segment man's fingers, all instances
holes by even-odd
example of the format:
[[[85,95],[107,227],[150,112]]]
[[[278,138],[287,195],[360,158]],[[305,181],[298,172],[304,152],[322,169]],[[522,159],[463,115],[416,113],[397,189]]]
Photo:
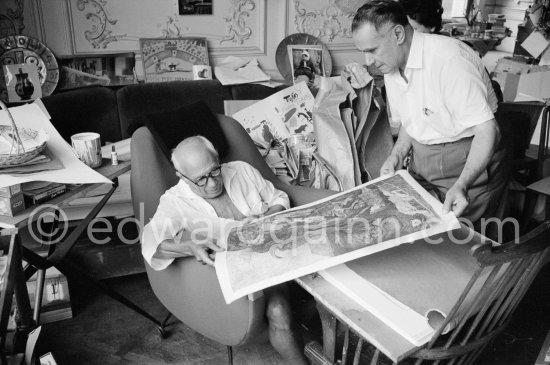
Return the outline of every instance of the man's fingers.
[[[443,213],[446,214],[450,212],[451,211],[458,217],[460,217],[465,210],[469,204],[469,203],[466,199],[459,197],[455,197],[453,198],[446,198],[444,202],[443,209]]]
[[[395,169],[390,163],[386,163],[381,167],[380,174],[380,175],[384,176],[385,175],[392,175],[395,173]]]
[[[225,250],[214,243],[212,242],[210,242],[205,245],[205,246],[210,249],[214,251],[219,252],[220,252]]]
[[[466,200],[460,199],[455,202],[453,206],[453,211],[457,217],[460,217],[465,210],[468,205],[468,203]]]
[[[451,199],[447,197],[444,202],[443,207],[443,214],[446,214],[450,212],[451,211],[453,202],[452,199]]]
[[[210,258],[209,254],[207,253],[205,249],[198,249],[196,257],[198,262],[212,266],[214,265],[214,261]]]

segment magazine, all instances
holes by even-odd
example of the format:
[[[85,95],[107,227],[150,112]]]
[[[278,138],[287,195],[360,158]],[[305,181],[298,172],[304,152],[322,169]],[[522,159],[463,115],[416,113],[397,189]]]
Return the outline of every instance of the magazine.
[[[288,142],[291,136],[300,135],[309,145],[313,145],[315,141],[312,118],[312,112],[314,101],[314,97],[305,83],[301,82],[278,92],[269,97],[239,111],[232,115],[245,129],[249,134],[266,161],[277,175],[288,175],[294,179],[298,176],[298,164],[299,156],[293,156]],[[286,168],[281,166],[281,160],[283,161]]]

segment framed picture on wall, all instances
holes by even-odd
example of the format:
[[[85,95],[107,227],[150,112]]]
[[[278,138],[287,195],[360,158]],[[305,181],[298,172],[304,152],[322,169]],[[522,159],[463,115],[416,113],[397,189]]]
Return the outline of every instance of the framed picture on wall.
[[[212,15],[212,0],[208,1],[186,0],[178,0],[178,9],[180,15]]]
[[[161,82],[183,80],[193,80],[193,65],[209,65],[208,51],[206,38],[194,37],[186,37],[182,38],[166,38],[140,39],[140,45],[144,66],[145,82]]]
[[[321,45],[308,45],[305,44],[301,45],[288,45],[287,49],[291,67],[291,72],[294,84],[295,84],[304,80],[309,87],[317,86],[319,82],[319,77],[326,76],[323,60],[323,49]]]

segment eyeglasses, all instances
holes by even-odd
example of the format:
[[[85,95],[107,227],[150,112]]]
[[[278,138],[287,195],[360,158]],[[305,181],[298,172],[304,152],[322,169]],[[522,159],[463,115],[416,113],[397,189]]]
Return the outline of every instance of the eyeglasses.
[[[176,172],[180,174],[180,175],[188,180],[198,187],[204,187],[208,182],[209,178],[219,176],[221,173],[221,166],[218,166],[212,170],[207,174],[201,177],[200,177],[194,181],[190,179],[176,169]]]

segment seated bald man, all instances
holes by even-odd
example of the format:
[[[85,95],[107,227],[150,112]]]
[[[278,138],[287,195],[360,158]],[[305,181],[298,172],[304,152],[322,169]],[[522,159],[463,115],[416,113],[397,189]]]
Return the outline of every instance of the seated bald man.
[[[287,209],[289,205],[288,196],[262,177],[254,167],[244,161],[236,161],[220,164],[217,151],[209,140],[199,135],[183,140],[172,152],[172,162],[180,181],[162,195],[155,215],[144,228],[142,240],[142,254],[151,267],[156,270],[163,270],[176,258],[194,256],[202,264],[214,265],[215,253],[222,250],[217,244],[224,226],[230,220],[240,220],[253,216],[267,215]],[[302,342],[294,329],[287,287],[283,284],[263,290],[267,301],[266,314],[269,325],[269,338],[272,345],[288,364],[306,364]]]

